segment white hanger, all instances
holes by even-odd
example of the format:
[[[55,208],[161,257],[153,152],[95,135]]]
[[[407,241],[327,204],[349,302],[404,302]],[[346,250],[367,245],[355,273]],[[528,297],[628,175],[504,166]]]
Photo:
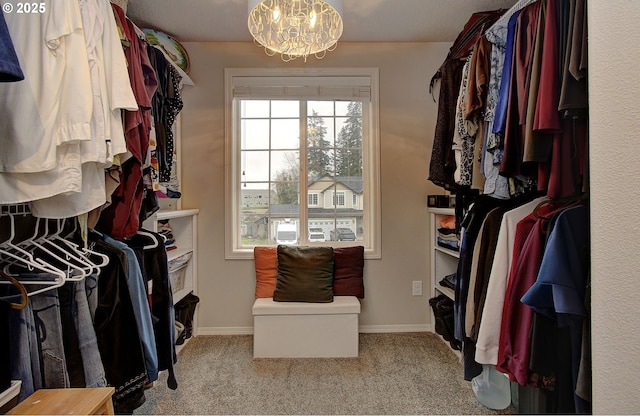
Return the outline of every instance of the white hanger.
[[[44,237],[40,237],[37,241],[33,238],[37,236],[40,218],[37,218],[36,229],[34,236],[18,244],[20,246],[25,248],[30,247],[34,247],[46,253],[61,264],[66,266],[68,273],[66,280],[71,281],[80,281],[88,275],[87,271],[81,266],[75,264],[68,260],[61,257],[52,251],[47,247],[44,246],[43,242],[44,242],[43,238],[46,237],[46,232]],[[70,273],[74,270],[76,273],[72,275]]]
[[[158,247],[158,241],[156,237],[152,234],[149,232],[142,230],[138,230],[137,233],[139,235],[146,236],[152,239],[153,243],[150,245],[143,246],[143,250],[147,250]]]
[[[73,259],[82,265],[87,268],[87,275],[91,274],[95,272],[99,272],[99,269],[97,265],[87,257],[87,255],[80,250],[79,246],[72,242],[68,241],[60,236],[62,229],[62,222],[64,221],[59,219],[55,220],[57,225],[57,230],[52,234],[48,234],[48,227],[49,221],[45,219],[45,229],[46,231],[42,241],[49,244],[66,255],[67,260]]]
[[[4,266],[4,273],[14,277],[18,276],[18,281],[24,285],[36,285],[43,286],[42,288],[28,292],[29,297],[61,286],[66,282],[66,273],[63,271],[39,259],[34,258],[31,253],[22,249],[13,243],[15,236],[15,222],[13,214],[9,214],[10,226],[11,233],[9,238],[0,244],[0,257],[6,261],[9,258],[14,260]],[[19,279],[19,275],[12,274],[8,269],[12,264],[21,265],[31,272],[35,269],[49,274],[55,276],[54,280],[50,281],[23,280]],[[0,284],[9,283],[0,279]]]
[[[86,240],[85,242],[85,247],[82,247],[71,240],[77,229],[77,219],[71,219],[73,227],[68,234],[64,237],[60,236],[61,233],[64,227],[64,221],[66,220],[61,220],[58,228],[59,232],[57,233],[62,240],[65,243],[76,247],[88,256],[92,256],[96,257],[100,259],[100,263],[95,263],[98,268],[97,274],[101,273],[99,269],[109,264],[109,257],[105,254],[98,252],[86,247]],[[90,232],[97,234],[102,238],[102,234],[92,229],[91,228]]]

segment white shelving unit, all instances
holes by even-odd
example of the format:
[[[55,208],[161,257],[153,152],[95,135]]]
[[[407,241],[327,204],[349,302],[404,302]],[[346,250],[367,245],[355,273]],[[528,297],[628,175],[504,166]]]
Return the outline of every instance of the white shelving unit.
[[[442,286],[438,283],[446,276],[457,271],[459,257],[459,252],[448,248],[437,245],[437,230],[439,226],[439,222],[446,217],[451,215],[455,215],[455,210],[452,208],[429,208],[431,228],[430,226],[431,262],[431,276],[432,288],[431,293],[432,297],[440,294],[444,294],[454,301],[454,292],[450,289]]]
[[[443,294],[452,300],[455,300],[455,294],[453,290],[438,284],[444,277],[455,272],[456,272],[460,255],[458,251],[437,245],[437,230],[439,226],[439,222],[446,217],[451,215],[455,215],[455,208],[429,208],[430,220],[430,256],[431,298]],[[433,323],[435,319],[432,309],[429,307]],[[461,352],[453,350],[459,357]]]
[[[152,231],[157,232],[159,228],[158,222],[164,220],[169,220],[169,222],[174,239],[175,249],[166,251],[170,267],[170,275],[174,276],[174,273],[184,273],[183,285],[180,287],[172,287],[174,304],[181,300],[190,293],[196,294],[197,289],[197,217],[199,210],[195,209],[186,209],[182,210],[160,210],[144,222],[144,227]],[[190,259],[180,268],[172,269],[171,265],[187,257]],[[193,319],[193,335],[196,336],[197,320],[197,312]],[[183,344],[177,346],[178,353],[188,341]]]

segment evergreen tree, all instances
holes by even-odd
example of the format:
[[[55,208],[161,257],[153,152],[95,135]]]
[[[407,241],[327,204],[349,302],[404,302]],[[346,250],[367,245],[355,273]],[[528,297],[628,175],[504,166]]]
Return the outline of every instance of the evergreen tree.
[[[309,178],[314,179],[331,172],[331,160],[329,152],[330,143],[325,138],[327,131],[323,118],[318,116],[318,114],[314,109],[312,114],[308,119],[308,124],[307,128],[308,164],[307,168]]]
[[[285,153],[285,162],[287,166],[276,173],[276,178],[275,188],[276,192],[274,204],[298,204],[298,192],[299,170],[299,163],[295,154],[291,153]]]
[[[336,139],[336,161],[335,165],[337,177],[345,177],[362,176],[362,103],[357,101],[349,103],[347,110],[347,119]]]

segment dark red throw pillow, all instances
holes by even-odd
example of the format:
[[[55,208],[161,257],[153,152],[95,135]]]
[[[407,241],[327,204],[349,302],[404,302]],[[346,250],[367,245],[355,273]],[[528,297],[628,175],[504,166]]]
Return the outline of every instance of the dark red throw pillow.
[[[364,284],[363,280],[364,258],[364,246],[353,246],[351,247],[334,247],[334,275],[333,288],[334,296],[355,296],[361,299],[364,298]]]

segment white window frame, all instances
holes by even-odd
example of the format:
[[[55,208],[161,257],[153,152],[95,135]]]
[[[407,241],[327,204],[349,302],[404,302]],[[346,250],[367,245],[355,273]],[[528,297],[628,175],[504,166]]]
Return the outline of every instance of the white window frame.
[[[308,207],[319,207],[321,198],[318,192],[308,192]],[[311,199],[314,199],[313,204],[311,200]]]
[[[239,123],[234,122],[239,115],[239,105],[235,105],[234,98],[261,96],[265,99],[294,98],[307,100],[336,99],[352,97],[362,97],[364,93],[369,96],[369,101],[363,101],[369,104],[368,119],[363,120],[363,131],[366,136],[366,145],[363,141],[363,161],[364,165],[363,178],[366,197],[363,201],[364,221],[368,231],[365,240],[354,242],[365,247],[365,258],[376,259],[381,258],[381,206],[380,183],[379,91],[379,68],[225,68],[225,79],[225,259],[253,259],[253,249],[241,246],[241,234],[239,217],[241,201],[240,194],[240,140],[235,139],[240,136]],[[306,182],[300,181],[300,194],[307,193]],[[306,213],[301,209],[301,225],[307,222]],[[328,241],[323,245],[355,245]]]

